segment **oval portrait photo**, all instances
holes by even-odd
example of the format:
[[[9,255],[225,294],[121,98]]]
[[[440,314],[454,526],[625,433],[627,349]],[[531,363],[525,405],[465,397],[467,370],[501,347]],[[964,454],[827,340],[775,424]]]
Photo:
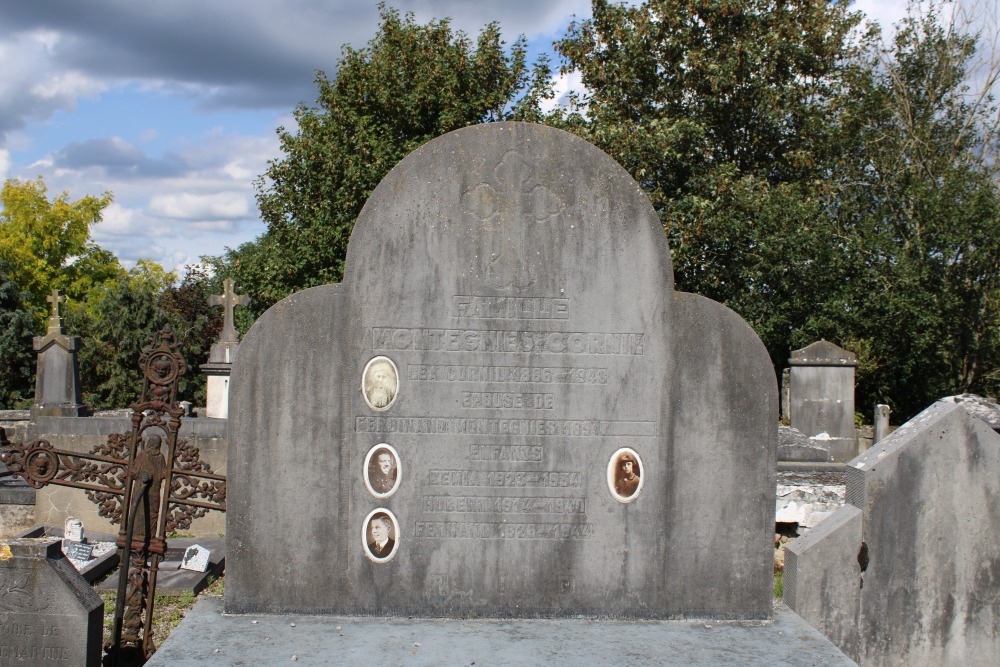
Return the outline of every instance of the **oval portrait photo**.
[[[398,522],[392,512],[387,509],[380,508],[370,512],[363,523],[362,534],[362,542],[365,554],[369,559],[377,563],[385,563],[393,557],[398,547],[398,537],[399,533]]]
[[[364,464],[364,477],[367,489],[376,497],[384,498],[394,494],[400,482],[400,461],[398,453],[392,446],[385,443],[380,443],[367,452]]]
[[[608,465],[607,478],[609,488],[614,498],[620,502],[625,503],[631,502],[637,498],[642,488],[644,480],[644,470],[641,460],[636,451],[630,448],[621,448],[612,455]]]
[[[371,359],[365,366],[362,376],[361,391],[366,404],[372,409],[380,411],[388,409],[394,402],[398,393],[399,381],[397,368],[392,360],[384,356],[379,356]]]

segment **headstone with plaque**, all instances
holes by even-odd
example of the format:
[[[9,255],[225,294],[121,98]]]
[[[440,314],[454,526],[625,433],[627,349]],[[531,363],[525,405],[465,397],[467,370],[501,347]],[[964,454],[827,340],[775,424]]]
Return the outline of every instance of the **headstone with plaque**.
[[[300,291],[267,310],[245,337],[235,360],[230,405],[226,608],[229,613],[276,612],[469,617],[564,617],[761,619],[771,616],[777,398],[774,370],[759,338],[736,314],[708,299],[674,291],[669,249],[659,218],[637,183],[611,157],[569,133],[528,123],[495,123],[459,130],[428,143],[398,164],[372,194],[353,229],[343,282]]]
[[[0,666],[61,664],[94,667],[100,666],[104,603],[60,553],[60,540],[56,538],[15,538],[0,541]]]

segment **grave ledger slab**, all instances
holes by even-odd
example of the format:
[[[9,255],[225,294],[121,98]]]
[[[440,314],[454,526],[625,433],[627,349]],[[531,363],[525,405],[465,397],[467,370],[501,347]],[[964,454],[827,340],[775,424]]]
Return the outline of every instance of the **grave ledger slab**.
[[[102,600],[62,555],[59,538],[14,538],[0,541],[0,666],[17,666],[62,664],[95,667],[100,666],[103,614],[104,606]]]
[[[270,308],[246,335],[234,364],[229,433],[227,611],[486,617],[765,618],[770,616],[777,394],[773,369],[761,341],[737,315],[708,299],[674,292],[669,250],[658,218],[638,184],[606,154],[568,133],[532,124],[498,123],[459,130],[430,142],[397,165],[370,196],[350,239],[344,282],[301,291]]]

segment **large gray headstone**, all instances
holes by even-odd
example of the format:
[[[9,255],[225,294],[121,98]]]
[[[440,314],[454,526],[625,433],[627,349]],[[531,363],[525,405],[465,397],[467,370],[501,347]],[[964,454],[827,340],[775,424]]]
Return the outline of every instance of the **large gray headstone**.
[[[87,408],[83,405],[77,357],[82,342],[79,336],[68,336],[59,309],[59,304],[67,299],[56,290],[46,299],[53,305],[45,336],[34,336],[33,345],[37,355],[35,402],[32,407],[32,417],[49,416],[75,417],[89,415]]]
[[[60,664],[93,667],[100,666],[104,603],[84,579],[62,555],[59,538],[16,538],[0,541],[0,666],[15,665],[21,667]]]
[[[847,465],[847,496],[852,507],[841,509],[807,537],[789,544],[785,578],[796,583],[787,603],[861,665],[995,665],[1000,651],[1000,477],[1000,435],[959,406],[942,401],[931,406]]]
[[[759,339],[739,317],[714,301],[674,291],[669,253],[659,220],[639,186],[609,156],[570,134],[538,125],[503,123],[464,129],[434,140],[399,163],[371,195],[351,236],[344,282],[300,291],[269,309],[246,335],[234,364],[229,439],[227,610],[454,616],[552,616],[765,618],[770,616],[777,394],[773,369]]]
[[[790,425],[810,438],[816,446],[827,450],[833,461],[846,462],[858,454],[855,433],[855,385],[856,355],[825,340],[821,340],[806,347],[792,352],[790,359]]]

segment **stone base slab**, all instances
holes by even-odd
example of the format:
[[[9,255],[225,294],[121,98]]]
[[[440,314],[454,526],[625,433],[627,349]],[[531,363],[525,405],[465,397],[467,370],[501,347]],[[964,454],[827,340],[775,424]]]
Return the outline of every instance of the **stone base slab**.
[[[293,615],[224,615],[222,598],[203,597],[146,664],[150,667],[201,667],[205,665],[285,665],[294,660],[296,665],[425,665],[530,666],[573,665],[661,665],[767,667],[822,665],[831,667],[856,665],[831,643],[782,604],[777,607],[773,622],[659,621],[633,622],[577,619],[541,620],[469,620],[345,617]]]

